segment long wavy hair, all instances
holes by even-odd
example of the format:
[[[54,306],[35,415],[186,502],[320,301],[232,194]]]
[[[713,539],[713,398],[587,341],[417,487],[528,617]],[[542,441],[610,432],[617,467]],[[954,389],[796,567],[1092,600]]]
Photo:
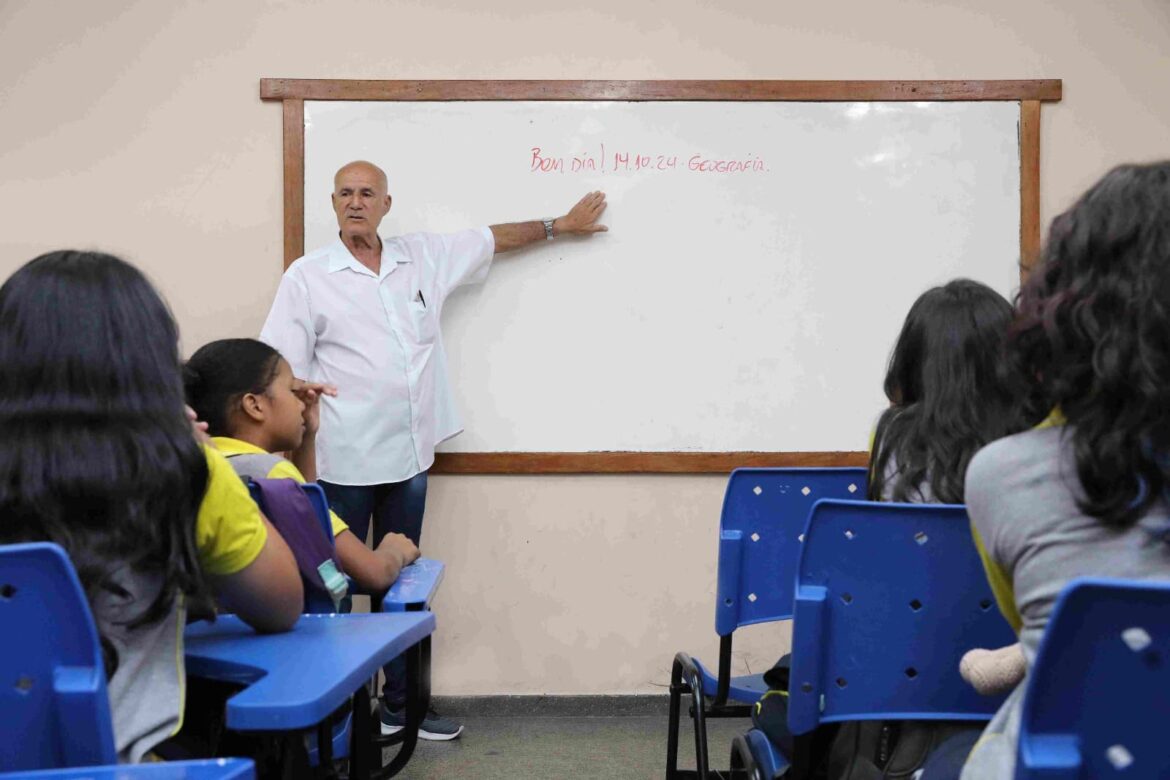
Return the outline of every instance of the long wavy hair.
[[[961,278],[924,292],[910,308],[890,358],[883,389],[891,404],[878,421],[870,463],[868,496],[871,500],[920,501],[919,489],[927,484],[936,502],[963,503],[965,470],[975,452],[989,442],[1024,428],[1028,416],[1011,388],[1003,362],[1004,340],[1014,312],[1007,300],[986,285]]]
[[[1051,224],[1041,264],[1021,291],[1018,319],[1009,337],[1008,355],[1012,365],[1048,407],[1059,409],[1068,421],[1077,474],[1084,491],[1080,510],[1108,525],[1124,527],[1133,523],[1170,489],[1170,162],[1115,167]]]
[[[133,627],[158,621],[170,611],[178,592],[187,593],[196,609],[207,609],[211,602],[196,554],[194,520],[208,481],[207,463],[185,414],[175,323],[162,299],[140,271],[120,259],[95,252],[59,251],[40,256],[20,268],[0,289],[0,541],[54,541],[67,551],[92,604],[102,590],[125,596],[110,575],[122,567],[161,576],[162,589],[127,625]],[[103,638],[108,673],[118,666],[110,643]]]

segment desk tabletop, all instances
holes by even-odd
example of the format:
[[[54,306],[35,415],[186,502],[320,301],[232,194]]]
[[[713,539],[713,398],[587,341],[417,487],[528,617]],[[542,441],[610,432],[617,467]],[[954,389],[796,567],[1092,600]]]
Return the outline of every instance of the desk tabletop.
[[[383,600],[382,607],[383,612],[399,612],[425,608],[430,602],[443,578],[445,566],[441,561],[424,558],[420,558],[408,566],[404,567]]]
[[[191,761],[127,764],[93,767],[81,767],[8,773],[0,773],[0,779],[23,780],[255,780],[254,762],[250,760],[230,758]]]
[[[313,727],[345,702],[358,687],[373,676],[381,666],[435,631],[435,617],[430,611],[386,614],[303,614],[291,631],[275,634],[259,634],[235,616],[222,616],[213,623],[199,622],[188,626],[185,632],[186,671],[189,678],[201,678],[238,683],[248,687],[227,701],[226,725],[233,730],[280,731]]]

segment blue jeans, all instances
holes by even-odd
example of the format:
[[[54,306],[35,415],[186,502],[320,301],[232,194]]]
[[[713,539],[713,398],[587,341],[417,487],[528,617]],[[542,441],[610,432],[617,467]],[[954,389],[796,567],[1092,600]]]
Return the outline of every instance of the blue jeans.
[[[360,540],[365,542],[372,517],[374,525],[372,544],[376,547],[387,533],[402,533],[419,546],[427,487],[427,472],[422,472],[402,482],[362,486],[342,485],[320,481],[332,509],[341,517]],[[406,691],[406,661],[399,656],[383,667],[386,679],[383,696],[390,709],[400,709],[405,705]]]

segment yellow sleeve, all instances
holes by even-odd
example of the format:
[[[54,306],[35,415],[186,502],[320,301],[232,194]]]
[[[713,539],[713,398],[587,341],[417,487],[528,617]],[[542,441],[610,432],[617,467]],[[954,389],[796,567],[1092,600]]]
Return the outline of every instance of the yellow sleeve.
[[[332,532],[335,539],[341,533],[348,530],[348,525],[330,508],[330,514],[332,526]]]
[[[212,575],[227,575],[242,571],[258,557],[267,539],[267,532],[259,509],[250,496],[246,487],[223,455],[216,449],[205,446],[204,451],[208,467],[207,487],[197,515],[195,533],[199,558],[205,572]]]
[[[269,479],[290,478],[302,484],[306,481],[299,469],[290,460],[282,459],[270,469],[267,475]],[[336,538],[338,534],[348,530],[348,525],[330,509],[333,536]]]
[[[1000,611],[1014,631],[1018,634],[1022,626],[1022,621],[1014,601],[1014,595],[1010,579],[998,563],[991,558],[973,524],[971,524],[971,532],[987,578]]]

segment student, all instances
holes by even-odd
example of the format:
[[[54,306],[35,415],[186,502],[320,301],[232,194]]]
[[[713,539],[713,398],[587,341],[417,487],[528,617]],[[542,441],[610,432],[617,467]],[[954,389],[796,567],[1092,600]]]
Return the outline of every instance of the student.
[[[920,503],[964,504],[964,476],[972,456],[987,443],[1024,429],[1035,417],[1014,391],[1003,364],[1004,341],[1015,312],[1007,300],[986,285],[963,278],[926,291],[911,306],[893,350],[883,388],[891,405],[881,414],[874,437],[868,479],[869,500]],[[829,767],[838,774],[883,770],[889,776],[909,776],[941,742],[957,732],[972,743],[978,731],[963,723],[871,721],[844,724],[833,746],[835,757],[854,755],[851,768]]]
[[[869,500],[920,503],[964,503],[963,479],[969,460],[980,447],[997,438],[1024,429],[1029,417],[1014,395],[1002,366],[1004,340],[1013,316],[1012,306],[1002,296],[984,284],[960,278],[922,293],[910,308],[890,356],[883,389],[891,404],[881,413],[874,436],[868,480]],[[910,776],[943,738],[966,725],[881,721],[843,723],[834,737],[832,728],[819,731],[811,749],[816,756],[824,753],[824,739],[832,737],[825,768],[830,777]],[[785,698],[768,694],[757,707],[755,719],[777,744],[792,749],[787,732]]]
[[[1004,339],[1014,311],[1006,299],[986,285],[961,278],[926,291],[912,304],[892,353],[883,388],[891,405],[881,414],[875,431],[868,476],[869,500],[921,503],[964,503],[964,474],[974,453],[989,442],[1024,429],[1028,417],[1006,379],[1002,360]]]
[[[212,342],[199,349],[184,365],[184,381],[188,402],[208,428],[214,444],[241,476],[294,479],[298,482],[316,481],[315,444],[319,421],[319,395],[337,393],[328,385],[304,383],[294,377],[289,365],[274,348],[254,339],[231,339]],[[375,550],[370,550],[335,513],[331,513],[336,550],[344,571],[366,590],[383,592],[393,584],[402,568],[419,558],[419,550],[406,535],[388,533]],[[278,453],[290,452],[291,462]]]
[[[286,631],[297,621],[303,597],[301,580],[291,550],[265,520],[222,455],[197,441],[184,407],[176,327],[163,300],[138,270],[113,256],[92,252],[58,251],[31,260],[0,288],[0,543],[47,540],[61,545],[70,557],[89,600],[102,643],[118,760],[135,762],[179,730],[185,679],[180,639],[188,615],[213,615],[216,596],[258,631]]]
[[[993,443],[973,457],[965,480],[969,512],[997,602],[1020,637],[1026,659],[1031,665],[1059,592],[1075,577],[1096,576],[1160,580],[1170,578],[1170,411],[1170,162],[1116,167],[1052,223],[1041,268],[1036,269],[1023,289],[1008,346],[1008,358],[1023,381],[1053,413],[1043,426]],[[1014,690],[967,759],[963,778],[1009,777],[1013,776],[1024,684]]]

